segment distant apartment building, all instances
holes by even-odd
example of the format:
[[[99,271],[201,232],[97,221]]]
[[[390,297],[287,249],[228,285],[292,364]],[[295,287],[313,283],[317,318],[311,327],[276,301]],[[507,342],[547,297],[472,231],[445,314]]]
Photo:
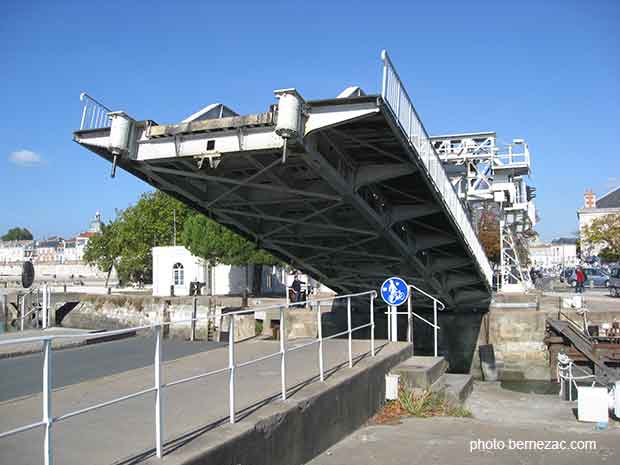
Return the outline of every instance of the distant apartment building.
[[[86,245],[91,237],[101,232],[102,225],[100,213],[98,211],[94,218],[90,223],[88,231],[79,234],[74,238],[66,240],[60,237],[55,236],[42,240],[35,241],[31,240],[25,241],[0,241],[0,264],[6,265],[22,263],[27,260],[37,264],[48,264],[81,263],[85,252]]]
[[[33,241],[28,240],[24,241],[0,241],[0,264],[23,262],[28,258],[32,256],[33,245]]]
[[[586,241],[583,234],[584,229],[592,223],[596,219],[611,214],[620,214],[620,186],[619,186],[597,199],[596,195],[589,189],[584,195],[584,207],[577,210],[579,225],[580,237],[582,256],[597,256],[602,247],[591,244]]]
[[[561,238],[552,241],[551,243],[547,243],[540,241],[534,241],[530,244],[529,249],[531,261],[534,267],[540,267],[546,269],[558,269],[568,267],[574,267],[578,262],[576,243],[576,238]]]

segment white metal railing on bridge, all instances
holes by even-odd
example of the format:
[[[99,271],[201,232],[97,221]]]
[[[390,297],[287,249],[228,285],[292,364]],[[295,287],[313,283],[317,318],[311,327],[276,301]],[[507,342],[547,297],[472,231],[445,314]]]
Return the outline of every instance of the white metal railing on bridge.
[[[455,223],[460,230],[467,244],[487,281],[491,287],[493,272],[485,253],[473,229],[465,210],[443,168],[442,163],[435,151],[429,136],[418,115],[405,88],[386,51],[382,51],[383,68],[382,97],[391,111],[408,140],[420,157],[423,165],[433,183],[435,188],[440,195]]]
[[[494,168],[512,168],[516,165],[530,167],[530,154],[527,147],[523,147],[523,150],[518,152],[513,151],[513,145],[511,144],[501,151],[497,151],[493,157]]]
[[[81,119],[80,130],[102,128],[108,128],[111,124],[111,120],[108,114],[113,111],[89,95],[85,92],[80,93],[80,100],[83,104]]]
[[[15,339],[0,341],[0,345],[4,345],[41,342],[43,346],[42,387],[42,420],[0,433],[0,439],[40,427],[44,428],[43,443],[44,465],[53,465],[52,426],[61,421],[151,393],[155,393],[154,411],[155,423],[155,448],[157,457],[161,458],[163,454],[164,424],[162,401],[166,389],[184,383],[227,372],[229,376],[229,418],[231,423],[235,423],[235,393],[236,387],[235,374],[237,369],[273,358],[280,357],[281,397],[284,401],[287,397],[286,378],[286,362],[288,353],[313,345],[318,345],[319,379],[325,381],[323,346],[324,341],[348,335],[348,366],[353,368],[352,333],[370,327],[370,356],[375,357],[375,339],[374,300],[377,295],[376,291],[368,291],[360,293],[309,300],[309,306],[317,310],[317,338],[289,348],[287,340],[286,319],[287,313],[290,309],[288,304],[271,306],[225,313],[220,316],[229,319],[228,334],[228,366],[223,368],[164,383],[162,381],[162,328],[168,325],[209,320],[217,317],[212,316],[172,322],[159,322],[155,324],[93,334],[55,335]],[[54,416],[52,410],[52,383],[53,361],[52,340],[57,339],[76,338],[95,339],[136,332],[151,329],[154,333],[154,386],[128,395],[73,411]],[[271,354],[237,364],[234,337],[236,316],[254,313],[278,308],[280,312],[280,350]],[[346,299],[347,321],[347,330],[325,337],[322,332],[321,303]],[[369,322],[352,328],[352,319],[351,298],[369,298]],[[306,301],[296,303],[305,306]]]
[[[407,315],[407,342],[412,343],[412,356],[414,347],[413,328],[413,318],[415,317],[433,328],[434,356],[438,357],[438,331],[440,327],[438,324],[438,310],[442,312],[445,308],[445,304],[441,301],[418,287],[410,284],[408,285],[410,292],[407,301],[407,312],[401,312],[395,311],[395,307],[389,305],[386,313],[388,320],[387,329],[388,327],[388,340],[393,341],[397,340],[397,334],[392,334],[393,329],[390,319],[394,318],[398,315]],[[429,321],[412,310],[412,306],[413,294],[412,290],[415,290],[433,301],[433,322]],[[393,328],[398,328],[395,323]]]
[[[39,327],[39,316],[40,320],[41,328],[45,329],[49,326],[51,299],[51,289],[46,284],[41,288],[31,288],[24,294],[18,296],[18,306],[19,312],[16,319],[19,323],[20,330],[24,331],[26,322],[28,318],[35,319],[35,327]]]

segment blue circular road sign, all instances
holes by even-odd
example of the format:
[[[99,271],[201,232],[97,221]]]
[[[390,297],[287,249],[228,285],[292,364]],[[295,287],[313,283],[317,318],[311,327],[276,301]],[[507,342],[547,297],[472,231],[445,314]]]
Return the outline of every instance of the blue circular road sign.
[[[409,288],[405,281],[398,277],[392,277],[385,280],[381,287],[380,292],[382,299],[389,305],[399,306],[408,300],[409,293]]]

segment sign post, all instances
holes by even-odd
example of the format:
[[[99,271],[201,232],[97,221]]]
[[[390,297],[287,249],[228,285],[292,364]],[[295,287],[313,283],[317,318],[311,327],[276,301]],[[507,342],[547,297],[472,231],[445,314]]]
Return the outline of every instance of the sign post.
[[[387,320],[388,340],[395,342],[398,341],[397,309],[399,305],[401,305],[406,302],[409,296],[409,288],[405,281],[398,277],[392,277],[385,280],[381,287],[380,292],[382,298],[388,305]]]

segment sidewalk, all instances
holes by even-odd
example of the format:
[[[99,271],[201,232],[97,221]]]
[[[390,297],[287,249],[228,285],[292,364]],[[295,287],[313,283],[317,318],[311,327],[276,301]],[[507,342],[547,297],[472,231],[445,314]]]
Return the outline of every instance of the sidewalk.
[[[308,465],[440,465],[451,464],[474,465],[584,465],[607,465],[620,462],[620,447],[618,442],[619,422],[611,422],[608,431],[596,432],[592,423],[578,423],[572,413],[572,408],[577,405],[562,401],[555,395],[540,395],[516,392],[502,389],[498,383],[477,383],[468,404],[474,418],[405,418],[395,424],[385,425],[372,424],[358,430],[311,461]],[[567,449],[571,446],[570,441],[596,441],[596,450],[574,450],[532,449],[523,442],[518,450],[516,441],[544,441],[543,447],[557,445],[566,440]]]

